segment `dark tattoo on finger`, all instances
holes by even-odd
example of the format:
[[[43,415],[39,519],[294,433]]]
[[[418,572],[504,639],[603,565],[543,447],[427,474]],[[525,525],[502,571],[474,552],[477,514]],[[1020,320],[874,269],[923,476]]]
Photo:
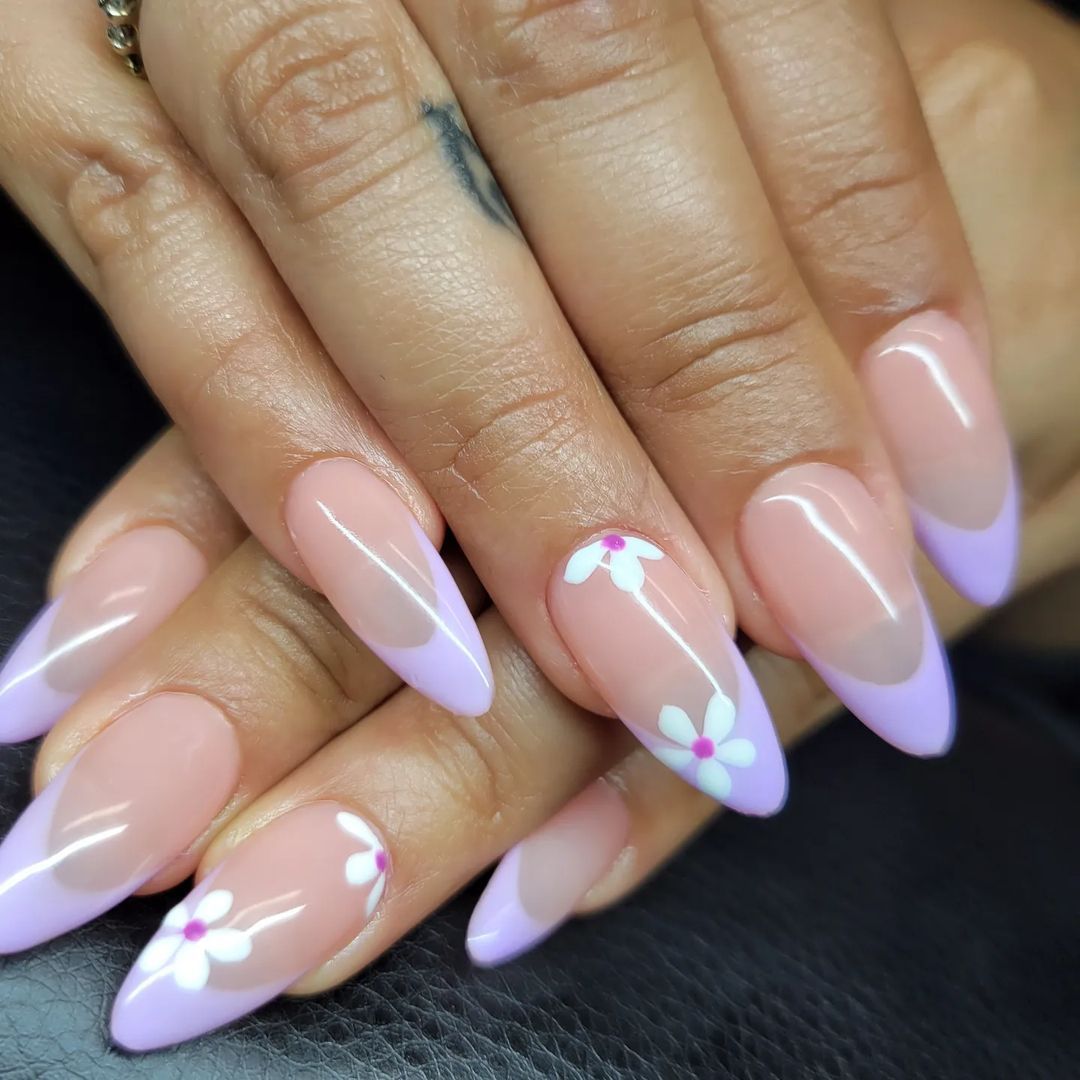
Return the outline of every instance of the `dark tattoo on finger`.
[[[473,138],[466,128],[458,107],[453,103],[437,105],[426,101],[421,103],[421,115],[434,131],[442,152],[461,186],[489,220],[520,235],[520,229],[505,197]]]

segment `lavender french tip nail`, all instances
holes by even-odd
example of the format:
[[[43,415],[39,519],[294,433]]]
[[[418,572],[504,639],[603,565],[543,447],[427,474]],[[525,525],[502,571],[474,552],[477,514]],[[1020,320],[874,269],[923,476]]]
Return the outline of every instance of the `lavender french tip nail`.
[[[189,539],[168,526],[143,526],[111,540],[95,558],[68,581],[61,596],[47,605],[24,633],[0,670],[0,742],[19,742],[42,734],[50,729],[84,692],[171,614],[196,589],[208,572],[207,560]]]
[[[0,953],[20,952],[83,925],[126,898],[181,853],[204,831],[231,794],[239,773],[239,749],[232,727],[216,708],[197,695],[164,693],[148,698],[115,721],[88,744],[29,805],[0,846]]]
[[[111,1016],[112,1040],[130,1051],[145,1052],[182,1042],[229,1024],[271,1000],[340,951],[370,923],[386,893],[392,860],[377,831],[353,810],[337,803],[317,802],[290,810],[256,831],[235,848],[182,902],[171,909],[123,982]]]
[[[78,694],[50,687],[45,675],[52,649],[49,642],[56,613],[58,600],[45,606],[12,647],[0,671],[0,743],[13,744],[35,738],[50,730],[77,698]]]
[[[929,758],[944,755],[952,745],[955,733],[954,695],[949,665],[938,633],[926,608],[922,602],[922,655],[917,669],[901,683],[881,684],[860,680],[824,662],[808,649],[804,649],[806,657],[821,677],[848,709],[875,733],[895,747],[913,756]]]
[[[982,606],[991,607],[1004,601],[1010,593],[1018,560],[1020,533],[1020,505],[1015,469],[1010,477],[1001,511],[991,525],[981,530],[965,529],[944,521],[913,503],[910,508],[917,538],[922,548],[938,570],[963,597]]]
[[[393,671],[420,693],[458,715],[479,716],[492,704],[493,682],[489,658],[475,622],[449,570],[418,522],[396,493],[365,466],[353,459],[335,458],[314,462],[292,482],[285,504],[285,517],[299,554],[318,585],[355,634]]]
[[[609,871],[626,845],[630,830],[630,815],[623,797],[602,778],[588,786],[505,855],[489,881],[471,919],[467,936],[467,951],[476,966],[491,967],[503,964],[534,948],[560,927],[573,913],[584,896]]]
[[[506,854],[492,875],[471,917],[467,933],[466,948],[471,961],[478,967],[491,968],[510,962],[537,946],[553,934],[564,921],[566,917],[542,922],[530,917],[523,908],[519,896],[518,882],[521,866],[521,845]]]

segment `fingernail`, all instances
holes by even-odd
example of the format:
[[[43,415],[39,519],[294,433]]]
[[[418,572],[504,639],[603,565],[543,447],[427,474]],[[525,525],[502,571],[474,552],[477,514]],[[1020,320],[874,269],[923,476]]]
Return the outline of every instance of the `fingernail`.
[[[795,465],[769,479],[752,496],[741,519],[740,540],[743,557],[767,605],[831,689],[852,712],[887,741],[912,754],[927,756],[943,753],[953,738],[952,686],[938,635],[908,562],[876,504],[863,485],[847,470],[824,464]]]
[[[282,814],[241,843],[170,913],[139,957],[120,990],[111,1016],[113,1041],[132,1051],[148,1051],[191,1039],[233,1021],[270,1000],[349,944],[371,919],[383,895],[389,871],[388,851],[375,831],[361,817],[339,804],[319,801]]]
[[[458,715],[479,716],[491,707],[493,688],[491,666],[477,627],[447,567],[410,512],[392,490],[358,462],[348,459],[323,460],[306,469],[291,486],[284,515],[301,557],[320,588],[358,637],[391,669],[422,694]]]
[[[24,950],[86,923],[123,900],[184,851],[203,833],[234,791],[239,771],[239,750],[233,728],[217,708],[193,694],[168,693],[152,696],[114,721],[72,760],[20,817],[0,847],[0,954]]]
[[[930,559],[959,592],[980,605],[1000,602],[1009,592],[1017,559],[1020,525],[1018,487],[1010,443],[987,362],[961,325],[940,312],[926,312],[907,319],[869,349],[859,369],[869,402],[906,491],[918,540]]]
[[[45,607],[15,645],[0,670],[0,742],[11,743],[33,738],[49,730],[78,697],[167,618],[204,579],[208,569],[205,558],[191,542],[176,530],[161,525],[133,529],[110,542],[93,561],[72,577],[59,596]]]
[[[651,541],[628,533],[606,532],[576,550],[554,574],[549,592],[549,607],[555,626],[585,674],[615,712],[653,754],[699,789],[740,812],[763,815],[778,811],[786,798],[786,767],[761,693],[719,615],[696,585],[669,555]]]
[[[548,938],[571,914],[590,888],[610,869],[625,844],[630,828],[629,814],[623,799],[603,778],[590,785],[537,830],[510,850],[502,859],[488,883],[472,915],[467,934],[467,948],[472,961],[481,966],[494,966],[518,957]]]

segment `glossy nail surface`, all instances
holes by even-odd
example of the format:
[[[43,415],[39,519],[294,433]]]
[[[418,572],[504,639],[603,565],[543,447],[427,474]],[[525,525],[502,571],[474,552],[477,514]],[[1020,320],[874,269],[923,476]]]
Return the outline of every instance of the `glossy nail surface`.
[[[910,510],[920,544],[944,576],[966,597],[983,605],[1002,601],[1009,589],[1017,560],[1020,520],[1017,484],[1012,452],[986,359],[978,351],[962,326],[940,312],[927,312],[909,318],[873,346],[864,358],[859,370],[869,401],[909,499]]]
[[[739,528],[742,554],[767,605],[831,689],[854,714],[889,742],[915,755],[936,755],[949,748],[953,730],[951,681],[938,636],[907,559],[866,488],[849,471],[823,463],[793,466],[763,483],[748,502]]]
[[[88,744],[24,812],[0,847],[0,953],[24,950],[85,923],[123,900],[189,847],[202,834],[233,792],[239,773],[239,751],[234,731],[221,712],[202,698],[188,694],[158,694],[122,715]]]
[[[243,1016],[273,998],[348,944],[370,921],[385,891],[390,859],[382,840],[364,819],[337,803],[319,802],[286,812],[243,841],[171,912],[141,954],[118,994],[112,1017],[112,1038],[130,1050],[150,1050],[193,1038]]]
[[[156,628],[196,589],[208,572],[206,560],[196,547],[176,530],[161,525],[133,529],[111,541],[93,561],[73,576],[59,596],[42,610],[8,655],[0,674],[0,742],[17,742],[37,736],[49,730],[78,697]]]
[[[742,657],[705,595],[664,550],[642,537],[608,531],[578,548],[555,573],[549,591],[549,608],[556,627],[585,674],[624,723],[663,762],[701,790],[742,813],[761,814],[776,813],[786,798],[786,771],[783,756],[762,697]]]
[[[410,512],[392,490],[362,465],[350,459],[331,459],[312,465],[292,484],[286,505],[286,519],[301,558],[326,596],[360,639],[409,685],[456,714],[474,716],[486,712],[492,703],[493,683],[489,660],[477,627],[447,567]]]
[[[622,798],[604,779],[594,782],[527,838],[513,847],[502,859],[485,888],[469,923],[467,943],[470,958],[480,966],[493,966],[512,960],[544,941],[572,914],[577,904],[612,866],[626,842],[630,825],[629,813]]]

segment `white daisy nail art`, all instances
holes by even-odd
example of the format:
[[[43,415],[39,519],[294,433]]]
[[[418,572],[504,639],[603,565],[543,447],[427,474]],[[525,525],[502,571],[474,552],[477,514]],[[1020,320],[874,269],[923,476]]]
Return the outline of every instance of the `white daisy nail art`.
[[[610,534],[576,551],[567,562],[564,572],[564,580],[570,584],[579,584],[587,580],[599,567],[605,567],[609,572],[613,585],[625,592],[635,593],[641,589],[645,581],[645,572],[640,560],[658,560],[664,558],[664,553],[654,545],[639,537]]]
[[[345,877],[349,884],[355,886],[371,885],[366,907],[366,914],[370,916],[381,899],[385,886],[389,860],[386,852],[375,833],[365,821],[357,815],[340,811],[337,815],[337,823],[344,831],[365,845],[366,850],[351,855],[345,863]]]
[[[719,800],[728,798],[732,788],[731,767],[745,768],[755,763],[756,753],[753,743],[745,738],[727,739],[735,723],[736,713],[734,702],[718,690],[708,701],[700,733],[685,710],[675,705],[664,705],[660,711],[658,723],[659,732],[677,745],[672,747],[661,746],[653,749],[655,756],[672,769],[681,773],[693,766],[692,782],[704,792]]]
[[[233,893],[224,889],[216,889],[204,896],[192,913],[183,902],[173,908],[164,919],[162,933],[145,948],[138,961],[139,968],[148,973],[158,972],[171,962],[173,978],[177,986],[187,991],[199,991],[205,987],[210,975],[211,963],[234,963],[245,959],[250,955],[252,946],[250,936],[242,930],[210,925],[226,917],[233,905]]]

